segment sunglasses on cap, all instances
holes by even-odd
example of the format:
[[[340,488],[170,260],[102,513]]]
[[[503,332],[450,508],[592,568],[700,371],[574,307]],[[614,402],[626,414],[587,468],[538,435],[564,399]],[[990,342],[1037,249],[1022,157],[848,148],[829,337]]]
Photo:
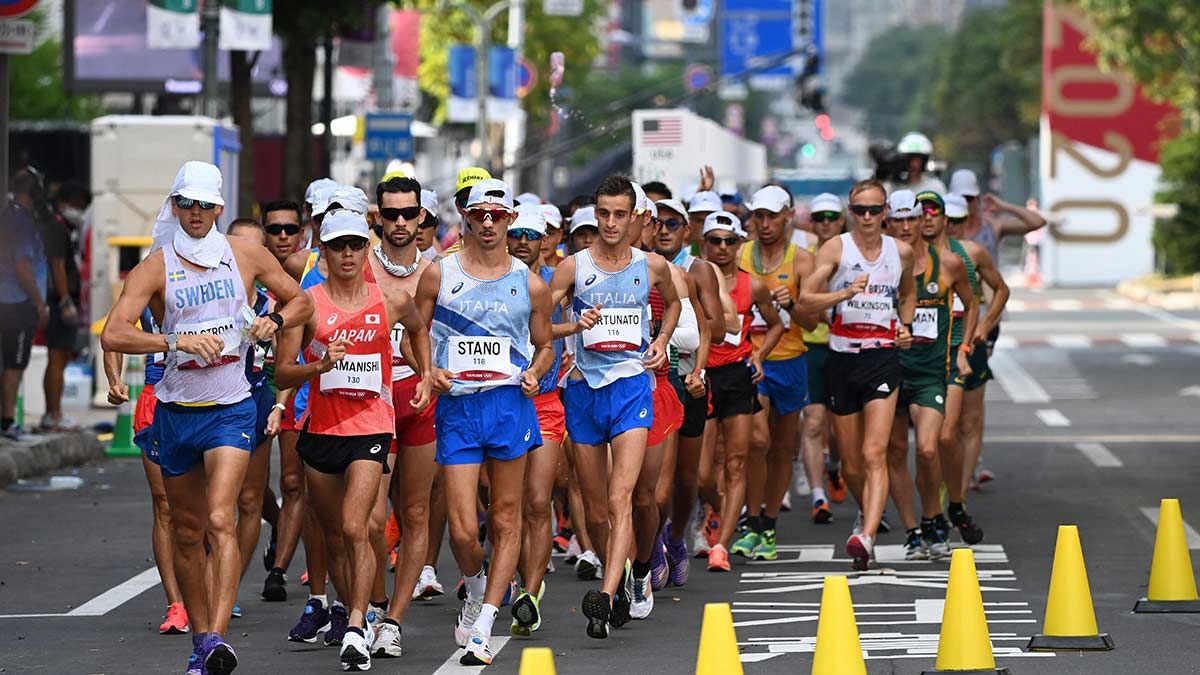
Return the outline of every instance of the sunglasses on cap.
[[[467,220],[475,224],[481,224],[490,218],[493,223],[497,222],[506,221],[511,218],[512,214],[509,210],[501,209],[477,208],[470,208],[466,210]]]
[[[811,220],[817,223],[832,222],[836,221],[841,217],[841,213],[836,211],[820,211],[811,214]]]
[[[198,206],[202,210],[211,210],[215,208],[216,204],[211,202],[197,200],[179,195],[175,195],[173,198],[175,204],[179,209],[186,210],[190,210],[194,206]]]
[[[524,238],[528,241],[540,241],[545,235],[534,230],[526,228],[520,228],[507,231],[507,237],[511,239],[517,239]]]
[[[419,224],[419,229],[432,229],[438,227],[439,222],[436,216],[431,216],[427,211],[427,215],[426,219]]]
[[[407,221],[414,220],[419,217],[421,209],[420,205],[400,208],[394,207],[380,208],[379,213],[385,220],[392,221],[396,221],[401,218]]]
[[[955,225],[959,225],[963,224],[967,221],[967,217],[949,217],[948,220],[949,223]]]
[[[367,247],[369,240],[362,237],[348,236],[334,239],[324,243],[324,246],[328,249],[335,252],[342,252],[348,247],[355,251],[360,251]]]
[[[735,237],[724,237],[711,235],[704,238],[711,245],[715,247],[727,246],[731,247],[735,246],[739,243],[739,239]]]
[[[932,215],[934,216],[941,215],[943,211],[942,207],[933,202],[922,202],[922,210],[925,215]]]
[[[283,234],[290,236],[297,235],[300,231],[300,225],[297,223],[275,223],[264,226],[267,235],[276,236]]]
[[[849,208],[856,216],[862,216],[869,213],[872,215],[878,215],[882,213],[885,207],[885,204],[851,204]]]
[[[674,218],[662,218],[658,219],[659,225],[665,227],[670,231],[676,231],[687,225],[687,221],[682,219],[673,217]]]

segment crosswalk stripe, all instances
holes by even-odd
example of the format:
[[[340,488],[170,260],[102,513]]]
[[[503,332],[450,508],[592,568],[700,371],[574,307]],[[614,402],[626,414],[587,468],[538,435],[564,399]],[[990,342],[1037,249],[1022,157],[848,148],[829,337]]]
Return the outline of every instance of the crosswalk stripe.
[[[1053,311],[1078,311],[1083,308],[1083,304],[1081,301],[1073,299],[1053,299],[1048,302],[1049,309]]]
[[[1091,347],[1091,340],[1086,335],[1080,334],[1062,334],[1060,335],[1051,335],[1047,336],[1046,340],[1051,346],[1062,349],[1086,349]]]
[[[487,666],[466,666],[459,663],[460,658],[466,651],[460,648],[453,653],[434,673],[434,675],[478,675]],[[494,658],[510,639],[506,636],[493,636],[488,643]]]
[[[1183,525],[1185,536],[1188,548],[1192,550],[1200,550],[1200,533],[1184,520]],[[1157,507],[1141,507],[1140,510],[1156,527],[1158,523],[1160,509]]]
[[[989,360],[989,366],[1000,385],[1014,403],[1045,403],[1050,401],[1051,397],[1031,375],[1022,368],[1012,355],[1006,352],[994,352]]]
[[[1046,425],[1052,427],[1068,427],[1072,423],[1058,409],[1038,409],[1035,414]]]
[[[1121,340],[1126,346],[1137,348],[1159,348],[1167,346],[1167,340],[1161,335],[1149,333],[1133,333],[1121,336]]]
[[[1103,468],[1115,468],[1124,466],[1122,460],[1105,447],[1103,444],[1091,442],[1080,442],[1075,444],[1076,449],[1091,461],[1095,466]]]

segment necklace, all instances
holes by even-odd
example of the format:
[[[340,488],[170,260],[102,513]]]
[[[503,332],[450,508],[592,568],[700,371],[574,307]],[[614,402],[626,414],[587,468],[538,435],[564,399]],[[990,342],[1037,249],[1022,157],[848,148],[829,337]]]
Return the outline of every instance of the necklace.
[[[383,251],[381,243],[375,245],[373,251],[384,268],[391,275],[403,278],[411,276],[417,270],[420,260],[419,254],[411,265],[402,265],[392,262]]]

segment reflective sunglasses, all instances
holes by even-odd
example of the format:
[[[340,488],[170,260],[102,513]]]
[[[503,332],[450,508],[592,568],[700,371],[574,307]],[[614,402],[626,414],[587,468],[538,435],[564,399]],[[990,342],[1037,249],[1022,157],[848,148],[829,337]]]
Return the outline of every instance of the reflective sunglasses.
[[[335,252],[342,252],[348,247],[355,251],[360,251],[366,248],[370,242],[366,238],[350,236],[351,237],[340,237],[324,243],[324,246],[328,249]]]
[[[420,205],[400,208],[392,207],[380,208],[379,213],[385,220],[392,221],[396,221],[401,218],[407,221],[414,220],[419,217],[421,209]]]
[[[689,224],[688,222],[679,218],[666,218],[664,219],[659,219],[660,225],[667,228],[670,231],[676,231]]]
[[[507,237],[511,239],[519,239],[523,237],[528,241],[532,242],[541,240],[545,235],[534,230],[526,228],[520,228],[507,231]]]
[[[284,234],[291,236],[298,234],[301,230],[299,223],[276,223],[267,225],[264,228],[268,235],[277,236]]]
[[[493,223],[503,221],[507,221],[512,215],[510,211],[503,209],[472,208],[466,210],[467,220],[474,224],[481,224],[490,218]]]
[[[878,215],[882,213],[885,207],[885,204],[873,204],[869,205],[865,204],[850,204],[850,209],[855,215],[862,216],[868,213],[872,215]]]
[[[819,211],[811,214],[811,220],[815,223],[833,222],[837,220],[841,217],[841,213],[836,211]]]
[[[708,236],[704,238],[709,244],[715,247],[727,246],[730,247],[736,246],[739,242],[739,238],[734,237]]]
[[[174,195],[174,202],[179,209],[186,210],[190,210],[194,206],[198,205],[201,210],[211,210],[215,208],[216,204],[211,202],[201,201],[185,197],[181,195]]]
[[[924,214],[934,216],[941,215],[943,211],[942,207],[932,202],[922,202],[922,209]]]

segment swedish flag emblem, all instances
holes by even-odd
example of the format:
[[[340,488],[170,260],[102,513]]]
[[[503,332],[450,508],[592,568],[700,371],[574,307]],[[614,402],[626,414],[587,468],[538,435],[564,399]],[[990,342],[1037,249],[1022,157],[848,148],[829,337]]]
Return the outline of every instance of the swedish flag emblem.
[[[176,282],[184,280],[186,276],[185,271],[181,269],[181,270],[172,271],[168,273],[168,279],[173,282]]]

